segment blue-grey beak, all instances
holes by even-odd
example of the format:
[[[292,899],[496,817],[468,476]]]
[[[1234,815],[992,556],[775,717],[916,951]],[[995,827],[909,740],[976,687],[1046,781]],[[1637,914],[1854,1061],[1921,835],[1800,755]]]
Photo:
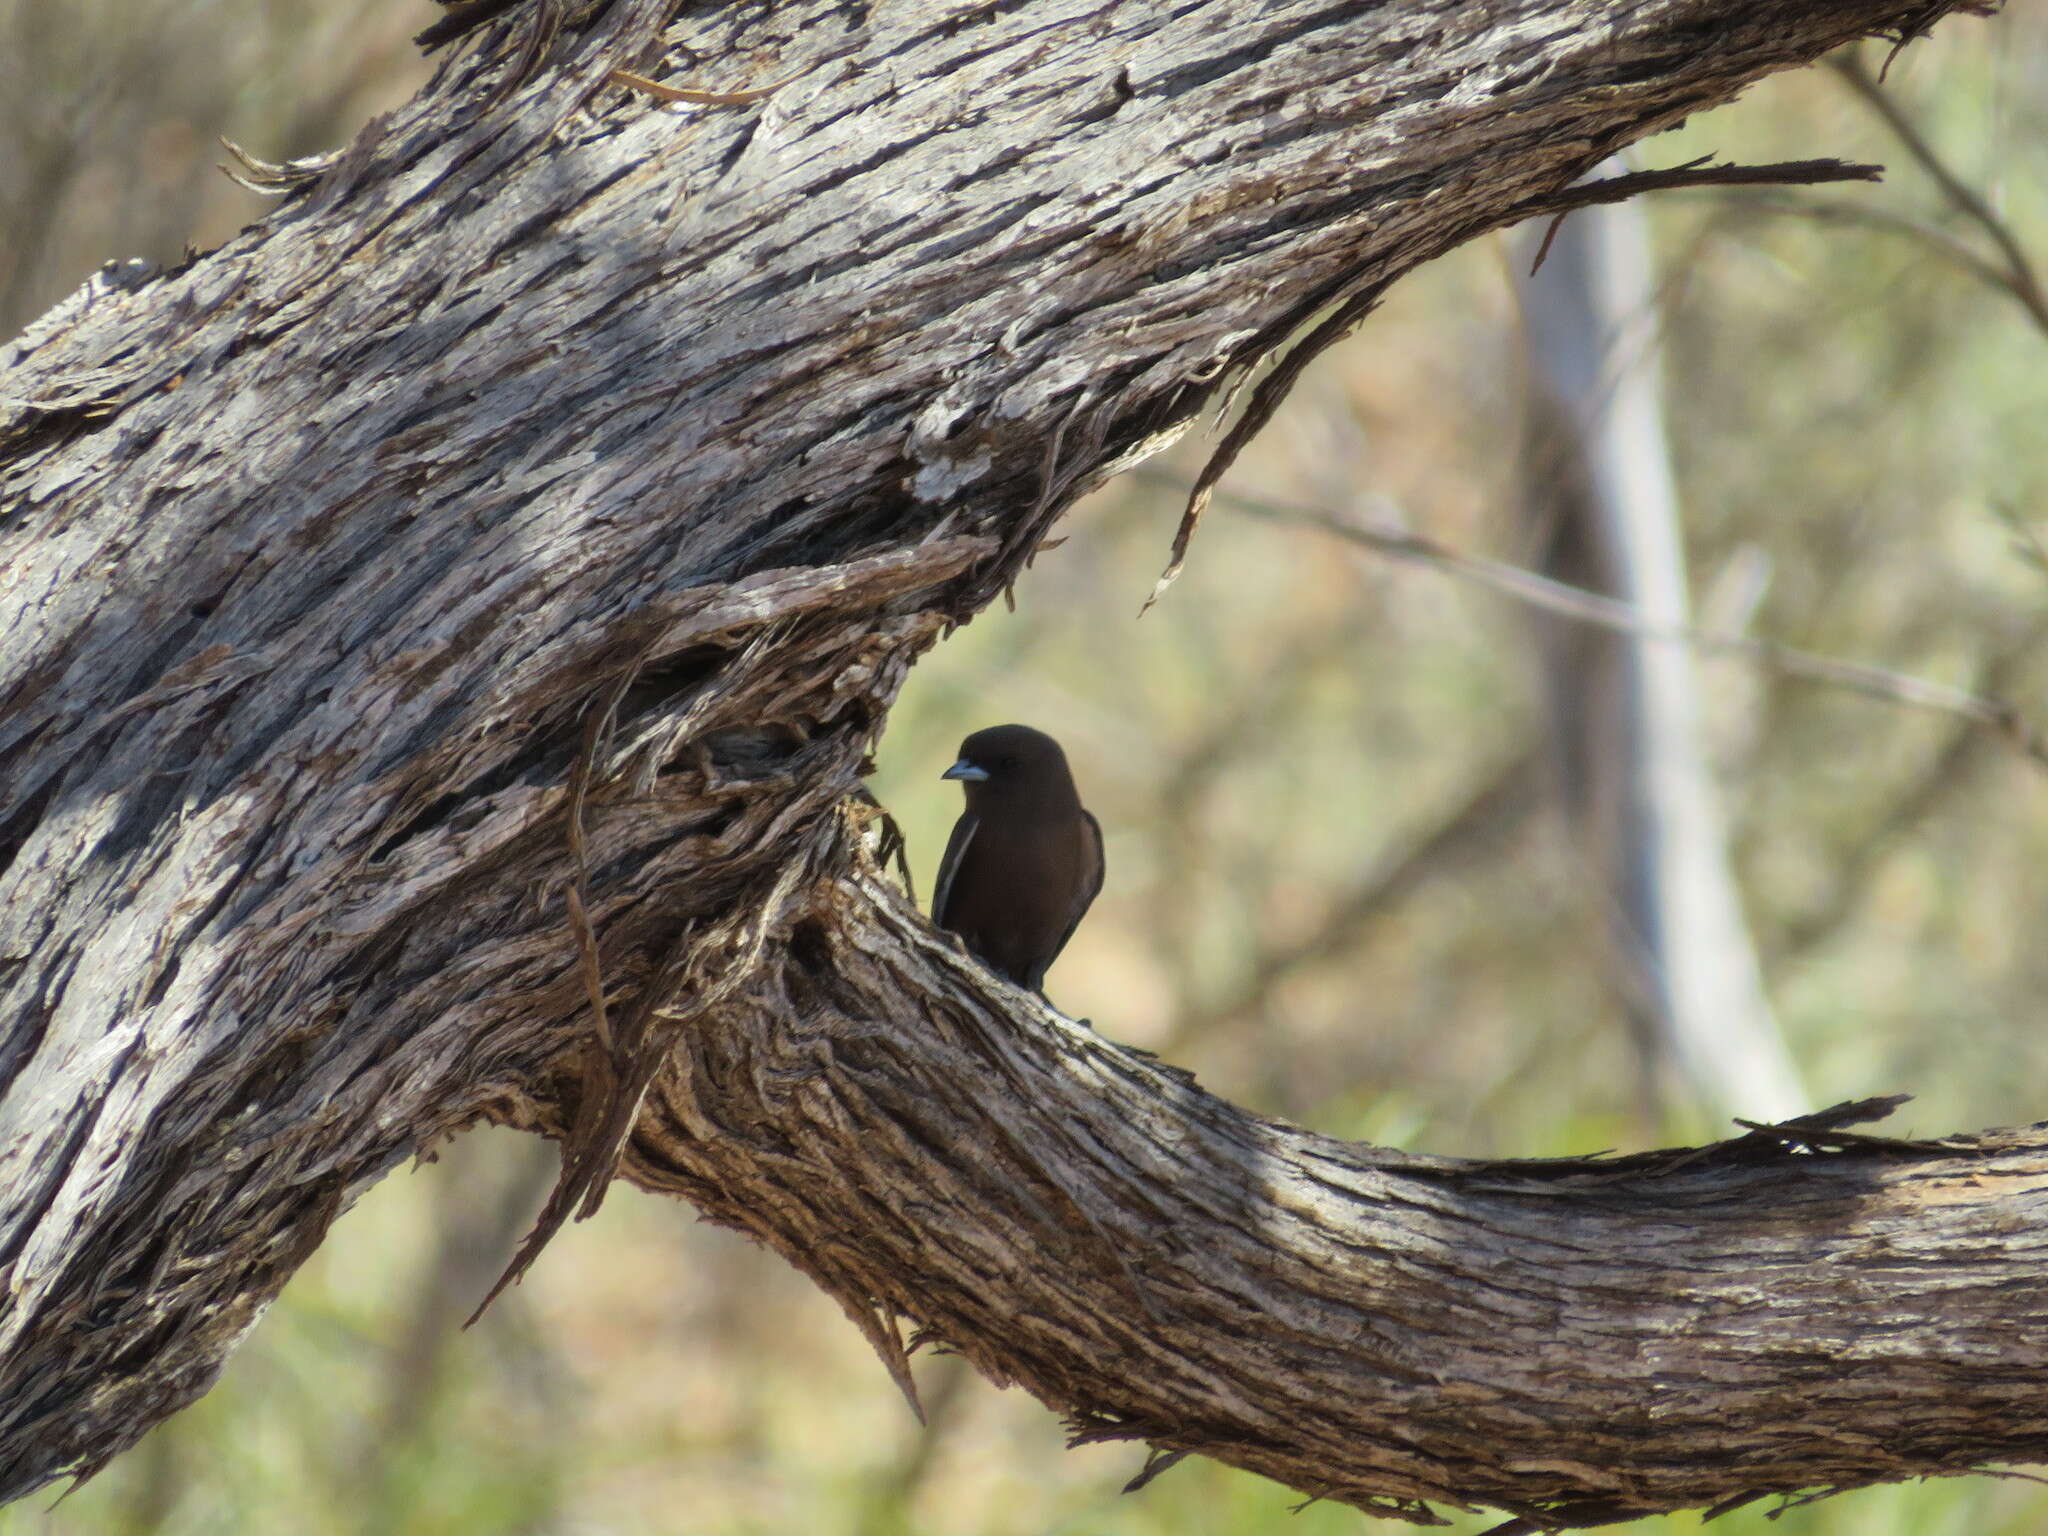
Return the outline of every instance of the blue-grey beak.
[[[990,776],[988,770],[963,757],[942,773],[941,779],[974,782],[983,782],[988,780]]]

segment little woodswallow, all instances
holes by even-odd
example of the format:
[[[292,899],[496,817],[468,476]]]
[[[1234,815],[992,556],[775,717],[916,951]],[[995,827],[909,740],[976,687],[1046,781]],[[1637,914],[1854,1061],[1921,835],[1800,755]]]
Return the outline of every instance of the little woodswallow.
[[[963,783],[967,807],[953,828],[938,874],[931,915],[938,925],[959,935],[973,954],[1016,983],[1042,995],[1043,978],[1101,888],[1104,877],[1103,845],[1098,822],[1081,804],[1063,752],[1053,737],[1014,723],[981,730],[965,738],[957,761],[941,775]]]

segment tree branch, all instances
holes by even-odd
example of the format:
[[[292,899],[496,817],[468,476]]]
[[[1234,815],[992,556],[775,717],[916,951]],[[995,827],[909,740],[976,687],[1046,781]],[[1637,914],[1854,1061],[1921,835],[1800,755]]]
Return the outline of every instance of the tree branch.
[[[1711,165],[1709,155],[1675,168],[1632,172],[1580,183],[1531,206],[1530,214],[1550,214],[1550,221],[1530,263],[1532,274],[1542,267],[1564,218],[1572,211],[1588,207],[1616,204],[1649,192],[1719,186],[1808,185],[1854,180],[1873,181],[1881,180],[1882,166],[1823,159],[1755,165]]]
[[[1375,527],[1323,509],[1294,506],[1234,491],[1217,493],[1250,515],[1317,529],[1390,558],[1465,578],[1528,606],[1603,629],[1690,647],[1704,655],[1734,657],[1783,676],[1839,689],[1876,700],[1950,716],[2005,743],[2037,766],[2048,767],[2048,738],[2010,700],[1865,663],[1845,660],[1750,636],[1649,623],[1629,604],[1510,563],[1464,554],[1400,527]],[[1151,479],[1168,479],[1155,471],[1143,471]]]
[[[1951,204],[1992,239],[2004,262],[1989,269],[2001,273],[2001,285],[2022,303],[2038,326],[2048,331],[2048,296],[2027,252],[2007,222],[1988,201],[1951,168],[1894,98],[1886,93],[1879,79],[1872,77],[1860,58],[1851,50],[1830,62],[1837,75],[1876,112]]]
[[[1728,1500],[1960,1470],[1988,1459],[2032,1459],[2048,1444],[2038,1385],[2048,1367],[2048,1289],[2033,1236],[2048,1211],[2048,1142],[2038,1130],[1930,1140],[1866,1136],[1846,1128],[1896,1102],[1851,1107],[1705,1148],[1616,1158],[1480,1163],[1416,1156],[1318,1136],[1232,1108],[1169,1068],[1098,1039],[989,979],[871,875],[799,896],[807,964],[740,1005],[744,1016],[690,1036],[663,1072],[629,1152],[625,1174],[766,1241],[887,1336],[889,1315],[1067,1414],[1076,1440],[1134,1439],[1251,1468],[1314,1495],[1426,1523],[1431,1503],[1499,1506],[1549,1530]]]

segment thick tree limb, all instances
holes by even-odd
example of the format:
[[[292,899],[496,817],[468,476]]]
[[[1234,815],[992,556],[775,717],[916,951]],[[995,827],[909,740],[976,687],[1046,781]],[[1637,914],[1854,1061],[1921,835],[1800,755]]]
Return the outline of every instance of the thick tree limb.
[[[769,1243],[845,1303],[880,1349],[894,1352],[893,1316],[1067,1413],[1079,1440],[1131,1438],[1226,1459],[1316,1495],[1426,1522],[1428,1500],[1495,1505],[1558,1528],[1725,1500],[1964,1469],[1991,1458],[2038,1458],[2048,1440],[2040,1383],[2048,1366],[2048,1136],[2040,1131],[1906,1142],[1845,1129],[1894,1105],[1883,1100],[1707,1148],[1613,1159],[1483,1164],[1414,1156],[1321,1137],[1232,1108],[1167,1067],[1135,1057],[989,983],[871,873],[797,895],[792,963],[714,1030],[690,1032],[666,1067],[624,1165],[635,1183],[683,1197]]]
[[[411,107],[378,122],[272,218],[178,272],[97,279],[13,346],[0,406],[0,1496],[100,1463],[197,1392],[349,1199],[409,1154],[484,1116],[569,1138],[558,1213],[590,1202],[624,1139],[628,1173],[754,1232],[826,1284],[907,1382],[897,1316],[1073,1415],[1082,1432],[1202,1451],[1374,1509],[1466,1498],[1568,1518],[2037,1455],[2042,1299],[2033,1271],[2043,1147],[2017,1136],[1954,1152],[1865,1148],[1793,1157],[1748,1140],[1685,1165],[1471,1167],[1378,1153],[1254,1119],[1069,1025],[969,965],[878,883],[844,817],[867,751],[914,656],[1002,589],[1074,497],[1157,444],[1307,320],[1554,196],[1612,150],[1861,33],[1915,30],[1955,6],[1875,0],[1355,5],[1108,0],[742,7],[542,1],[498,19]],[[764,102],[677,111],[605,82],[615,69],[693,89],[790,81]]]

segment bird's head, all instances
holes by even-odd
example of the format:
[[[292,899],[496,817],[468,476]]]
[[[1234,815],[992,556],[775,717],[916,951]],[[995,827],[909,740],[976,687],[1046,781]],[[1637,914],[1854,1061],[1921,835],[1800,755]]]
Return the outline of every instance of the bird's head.
[[[962,742],[957,761],[942,774],[942,778],[962,781],[970,804],[999,797],[1077,799],[1063,750],[1051,736],[1026,726],[1013,724],[987,728],[973,733]]]

